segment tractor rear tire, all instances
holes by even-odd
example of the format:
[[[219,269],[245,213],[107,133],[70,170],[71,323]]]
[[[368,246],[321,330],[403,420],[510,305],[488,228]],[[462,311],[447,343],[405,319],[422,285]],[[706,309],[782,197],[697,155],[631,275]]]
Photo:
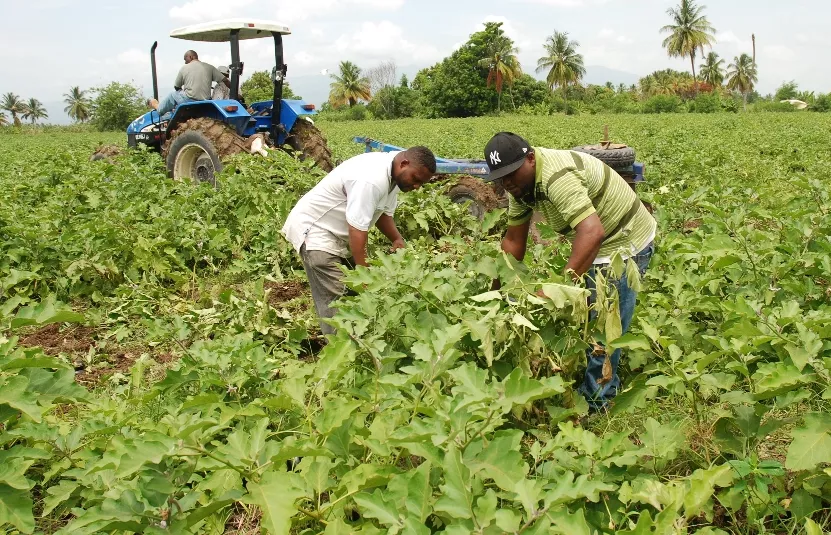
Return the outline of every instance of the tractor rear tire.
[[[168,174],[171,178],[187,180],[197,183],[206,182],[216,185],[215,175],[223,169],[222,160],[241,152],[246,152],[245,141],[232,127],[220,121],[210,118],[202,117],[187,120],[176,128],[170,135],[164,144],[162,154],[166,161]],[[194,145],[198,146],[203,152],[197,155]],[[185,147],[190,147],[188,153],[180,154]],[[185,142],[178,140],[187,135]]]
[[[300,154],[301,160],[309,159],[315,162],[315,165],[327,173],[331,172],[334,168],[331,151],[328,146],[325,138],[318,128],[307,119],[300,117],[295,122],[284,143]]]
[[[479,179],[469,176],[462,176],[456,182],[448,191],[447,195],[453,203],[461,203],[470,202],[468,209],[471,215],[480,220],[484,218],[485,213],[500,207],[502,203],[500,196],[496,193],[491,185]]]
[[[630,147],[612,148],[607,149],[594,145],[573,147],[572,151],[588,154],[600,160],[605,164],[615,170],[624,169],[634,164],[635,160],[635,150]]]

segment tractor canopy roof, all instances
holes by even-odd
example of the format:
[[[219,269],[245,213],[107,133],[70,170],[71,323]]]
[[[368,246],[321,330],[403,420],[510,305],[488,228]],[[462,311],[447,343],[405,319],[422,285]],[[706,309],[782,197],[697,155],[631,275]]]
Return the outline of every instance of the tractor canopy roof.
[[[226,19],[193,25],[176,29],[170,33],[170,37],[187,40],[209,42],[226,42],[230,41],[231,30],[239,30],[239,39],[242,40],[271,37],[274,32],[284,35],[292,33],[287,26],[271,21],[244,19]]]

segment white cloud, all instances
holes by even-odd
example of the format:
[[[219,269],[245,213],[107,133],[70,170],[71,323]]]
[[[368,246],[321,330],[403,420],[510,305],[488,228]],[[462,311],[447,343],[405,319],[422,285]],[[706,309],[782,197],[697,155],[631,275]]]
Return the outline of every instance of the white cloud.
[[[598,39],[608,42],[612,42],[620,44],[631,44],[635,41],[631,38],[614,30],[607,28],[602,28],[598,34]]]
[[[725,44],[732,45],[733,48],[748,51],[752,48],[752,42],[750,38],[743,39],[736,35],[733,31],[728,30],[716,33],[716,46]]]
[[[191,0],[179,6],[172,7],[169,11],[170,18],[189,22],[197,22],[227,18],[235,16],[242,9],[254,4],[254,0]]]
[[[308,66],[314,64],[316,60],[316,58],[307,52],[303,51],[293,54],[293,61],[301,66]]]
[[[768,45],[762,48],[761,53],[763,55],[777,61],[788,61],[793,59],[798,55],[790,48],[783,45]]]
[[[587,7],[595,5],[601,5],[606,3],[610,0],[514,0],[520,2],[548,5],[556,7],[574,8],[579,7]]]
[[[319,17],[323,14],[330,16],[335,13],[356,8],[365,8],[374,11],[393,11],[401,8],[404,4],[404,0],[305,0],[301,2],[285,2],[281,0],[190,0],[182,4],[171,8],[168,13],[171,18],[192,23],[234,17],[250,15],[254,18],[276,19],[282,23],[289,24],[315,17]]]
[[[149,55],[148,53],[137,48],[131,48],[115,56],[119,64],[149,64]]]
[[[366,58],[376,59],[394,57],[405,64],[412,62],[426,62],[437,58],[438,52],[434,46],[422,43],[417,45],[405,38],[401,27],[387,20],[376,22],[364,22],[356,32],[349,34],[343,34],[334,41],[333,49],[342,57],[349,55]]]

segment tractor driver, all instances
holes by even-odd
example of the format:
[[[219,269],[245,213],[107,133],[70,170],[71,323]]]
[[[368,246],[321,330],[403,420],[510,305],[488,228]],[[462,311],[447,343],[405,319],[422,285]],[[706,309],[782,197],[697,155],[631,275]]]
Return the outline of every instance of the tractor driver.
[[[436,170],[436,160],[429,148],[417,146],[400,152],[371,152],[356,156],[340,164],[299,200],[288,216],[281,232],[299,254],[308,278],[316,311],[321,319],[333,317],[337,310],[330,305],[346,291],[340,266],[366,265],[368,231],[375,225],[390,241],[394,249],[406,247],[392,217],[397,206],[397,192],[416,190],[432,178]],[[332,334],[336,329],[322,320],[320,324],[323,334]]]
[[[149,99],[148,104],[161,115],[165,115],[181,103],[200,100],[207,100],[211,98],[211,82],[223,83],[230,87],[230,80],[212,65],[199,61],[197,53],[189,49],[184,56],[185,65],[181,67],[174,83],[175,91],[169,94],[160,102],[154,99]]]
[[[499,132],[487,143],[484,154],[493,180],[501,178],[505,189],[509,192],[508,227],[501,248],[521,262],[524,258],[533,210],[539,210],[553,229],[567,236],[573,245],[565,269],[576,279],[587,273],[586,286],[591,292],[590,300],[596,299],[595,270],[606,270],[616,253],[635,262],[641,277],[645,272],[653,254],[657,223],[631,188],[620,175],[595,157],[573,151],[531,147],[524,138],[509,132]],[[580,390],[594,411],[605,408],[621,387],[617,371],[621,349],[616,350],[607,358],[605,348],[597,346],[587,350],[587,369]],[[631,288],[625,274],[619,279],[609,280],[618,291],[622,333],[627,331],[633,318],[637,292]]]

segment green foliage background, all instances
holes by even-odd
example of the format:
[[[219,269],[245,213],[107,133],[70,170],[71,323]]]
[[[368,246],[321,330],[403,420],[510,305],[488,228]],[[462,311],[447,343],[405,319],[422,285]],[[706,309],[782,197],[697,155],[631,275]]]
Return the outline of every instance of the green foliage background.
[[[341,300],[337,336],[321,351],[300,261],[278,232],[294,201],[321,178],[320,172],[278,150],[266,158],[236,157],[221,175],[219,189],[171,182],[158,155],[140,152],[121,155],[115,163],[87,161],[99,141],[123,141],[122,134],[0,132],[0,259],[0,458],[0,525],[24,533],[221,533],[251,518],[270,533],[699,533],[820,532],[828,529],[831,491],[831,307],[831,203],[827,183],[829,119],[819,114],[534,117],[318,123],[340,159],[362,152],[350,137],[364,135],[402,145],[425,143],[442,156],[479,157],[485,141],[498,129],[519,132],[537,145],[568,147],[596,140],[607,121],[614,139],[634,145],[648,172],[641,196],[655,205],[660,228],[656,255],[644,281],[632,332],[613,341],[614,294],[601,299],[600,320],[588,322],[583,290],[561,276],[568,247],[541,229],[549,244],[531,244],[526,266],[507,261],[498,249],[505,214],[493,212],[481,223],[444,198],[442,182],[402,196],[397,218],[409,248],[391,256],[377,234],[372,236],[373,267],[348,273],[355,295]],[[582,419],[587,407],[573,391],[586,346],[599,338],[624,349],[624,388],[611,413]],[[506,282],[501,292],[488,291],[495,275]],[[301,291],[277,299],[292,284]]]

